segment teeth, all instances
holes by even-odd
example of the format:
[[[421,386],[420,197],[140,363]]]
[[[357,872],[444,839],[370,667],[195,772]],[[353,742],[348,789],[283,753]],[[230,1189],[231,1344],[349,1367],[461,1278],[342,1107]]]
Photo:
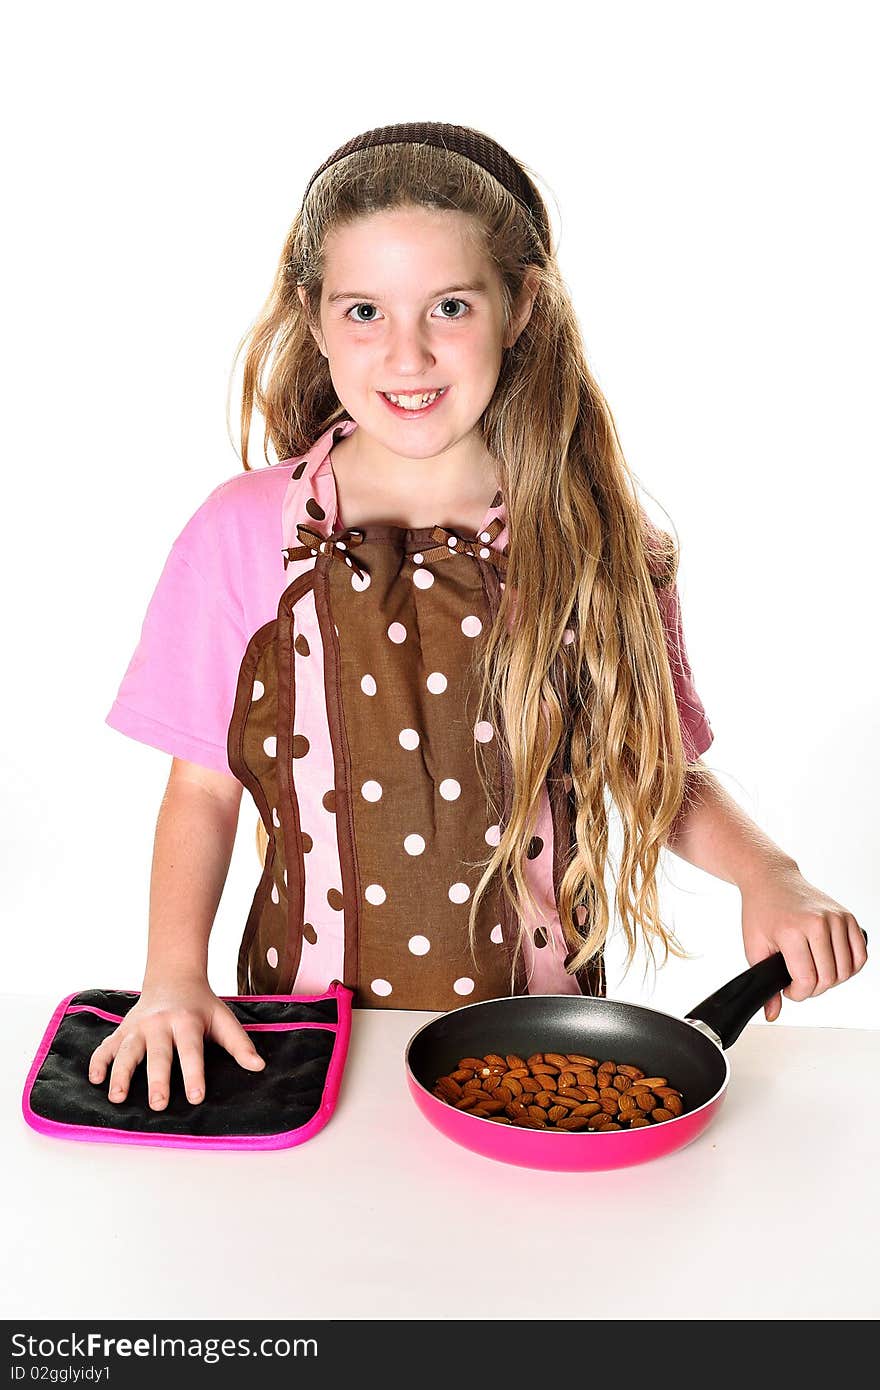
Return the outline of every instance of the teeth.
[[[413,410],[422,408],[427,404],[431,403],[434,399],[442,393],[440,390],[435,392],[426,394],[409,396],[397,396],[390,393],[383,393],[387,399],[403,408]]]

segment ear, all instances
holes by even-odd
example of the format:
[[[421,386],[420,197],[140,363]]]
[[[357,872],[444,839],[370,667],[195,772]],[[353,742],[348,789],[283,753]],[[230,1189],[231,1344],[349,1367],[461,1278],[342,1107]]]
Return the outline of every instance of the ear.
[[[539,275],[537,269],[533,266],[526,269],[523,285],[508,337],[509,341],[505,343],[505,347],[512,347],[529,321],[539,286]]]
[[[298,283],[296,289],[301,305],[306,313],[307,320],[309,328],[321,353],[326,357],[327,353],[324,345],[322,337],[319,332],[312,324],[308,314],[306,303],[306,293],[304,287]]]

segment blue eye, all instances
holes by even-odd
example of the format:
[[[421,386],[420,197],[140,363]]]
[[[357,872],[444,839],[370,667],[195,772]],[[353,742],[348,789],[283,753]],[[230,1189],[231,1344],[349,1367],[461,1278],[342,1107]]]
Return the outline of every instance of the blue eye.
[[[470,306],[467,302],[456,297],[448,297],[438,302],[442,305],[455,304],[462,305],[466,311],[470,313]],[[345,317],[349,318],[358,310],[365,308],[375,309],[376,306],[367,302],[361,302],[354,305],[346,312]],[[359,316],[352,321],[364,324],[375,322],[374,318],[364,318]],[[452,315],[441,315],[451,321],[467,316],[463,313]]]

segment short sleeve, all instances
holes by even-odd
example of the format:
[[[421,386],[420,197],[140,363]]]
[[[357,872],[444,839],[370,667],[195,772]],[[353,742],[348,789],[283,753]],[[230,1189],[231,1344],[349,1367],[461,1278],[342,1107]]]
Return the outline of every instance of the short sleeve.
[[[247,644],[244,621],[227,576],[236,572],[235,557],[223,555],[217,515],[220,489],[216,489],[175,539],[147,609],[138,642],[105,723],[114,729],[172,755],[232,776],[227,759],[226,743],[239,671]]]
[[[714,734],[695,686],[684,638],[679,591],[674,582],[670,587],[655,589],[664,627],[671,672],[677,702],[686,762],[691,763],[707,751],[714,739]]]

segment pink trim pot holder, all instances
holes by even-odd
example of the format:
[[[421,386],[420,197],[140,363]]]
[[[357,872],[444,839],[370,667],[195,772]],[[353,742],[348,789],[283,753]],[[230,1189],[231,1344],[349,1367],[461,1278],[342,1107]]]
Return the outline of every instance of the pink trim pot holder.
[[[212,1038],[204,1037],[206,1095],[200,1104],[187,1100],[177,1051],[173,1054],[169,1103],[160,1111],[149,1108],[145,1058],[133,1072],[127,1097],[119,1104],[108,1099],[109,1071],[100,1085],[88,1080],[90,1054],[113,1031],[139,998],[139,992],[97,989],[76,992],[62,1000],[52,1015],[26,1079],[22,1099],[23,1117],[33,1129],[56,1138],[206,1149],[274,1149],[294,1146],[312,1138],[329,1120],[337,1100],[350,1037],[352,990],[335,980],[324,995],[221,996],[267,1062],[262,1071],[249,1072]]]

